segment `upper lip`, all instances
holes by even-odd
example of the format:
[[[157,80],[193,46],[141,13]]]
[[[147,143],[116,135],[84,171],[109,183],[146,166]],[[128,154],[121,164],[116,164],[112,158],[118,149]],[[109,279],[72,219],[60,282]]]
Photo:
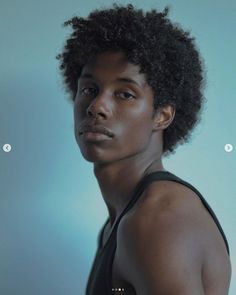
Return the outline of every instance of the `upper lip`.
[[[85,132],[101,133],[106,135],[110,137],[113,137],[114,135],[110,130],[105,127],[101,125],[93,125],[86,124],[82,125],[79,129],[79,134],[81,134]]]

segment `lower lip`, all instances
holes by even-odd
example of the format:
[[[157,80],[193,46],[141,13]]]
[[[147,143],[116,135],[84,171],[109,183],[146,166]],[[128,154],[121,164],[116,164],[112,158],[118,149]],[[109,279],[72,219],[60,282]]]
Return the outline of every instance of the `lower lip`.
[[[83,139],[87,141],[94,141],[99,142],[97,141],[102,141],[107,140],[112,138],[107,135],[102,133],[86,132],[84,132],[82,135]]]

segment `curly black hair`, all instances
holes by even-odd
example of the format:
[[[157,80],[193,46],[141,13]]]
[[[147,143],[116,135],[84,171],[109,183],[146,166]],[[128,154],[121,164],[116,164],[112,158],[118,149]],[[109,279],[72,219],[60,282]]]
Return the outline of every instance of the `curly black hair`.
[[[154,9],[146,13],[141,9],[134,8],[132,4],[125,6],[114,4],[112,8],[95,10],[90,13],[87,18],[73,17],[69,20],[64,22],[64,26],[72,25],[73,31],[66,43],[62,52],[55,57],[61,61],[60,67],[64,80],[65,90],[70,93],[70,100],[74,101],[76,95],[78,79],[82,71],[83,66],[87,63],[89,58],[103,52],[117,52],[121,51],[125,53],[128,61],[136,65],[140,65],[140,72],[145,74],[148,83],[152,88],[154,92],[154,111],[159,108],[167,105],[171,105],[175,107],[175,116],[173,122],[163,131],[163,153],[165,156],[174,152],[177,145],[188,141],[190,136],[190,132],[193,128],[200,120],[200,113],[204,101],[203,90],[204,81],[203,74],[203,62],[200,56],[195,43],[195,38],[191,37],[189,32],[184,30],[177,24],[172,23],[167,17],[170,8],[166,7],[162,12],[158,12]]]

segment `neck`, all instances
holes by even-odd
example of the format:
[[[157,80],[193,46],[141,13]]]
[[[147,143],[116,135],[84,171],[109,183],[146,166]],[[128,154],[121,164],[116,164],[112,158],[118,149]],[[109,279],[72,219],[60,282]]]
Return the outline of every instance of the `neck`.
[[[114,223],[128,203],[137,184],[144,176],[149,174],[155,171],[164,171],[166,170],[163,168],[160,151],[158,154],[152,155],[147,156],[138,154],[132,157],[123,159],[116,162],[103,164],[94,164],[94,172],[98,182],[104,200],[107,206],[111,225]]]

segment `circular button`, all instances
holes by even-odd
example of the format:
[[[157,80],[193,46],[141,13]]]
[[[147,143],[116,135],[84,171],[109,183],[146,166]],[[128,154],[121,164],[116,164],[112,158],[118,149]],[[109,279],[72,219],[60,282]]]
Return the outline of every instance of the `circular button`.
[[[4,144],[3,147],[3,151],[6,152],[10,152],[11,150],[11,145],[9,144]]]
[[[224,148],[226,152],[232,152],[233,148],[233,145],[231,144],[225,144]]]

